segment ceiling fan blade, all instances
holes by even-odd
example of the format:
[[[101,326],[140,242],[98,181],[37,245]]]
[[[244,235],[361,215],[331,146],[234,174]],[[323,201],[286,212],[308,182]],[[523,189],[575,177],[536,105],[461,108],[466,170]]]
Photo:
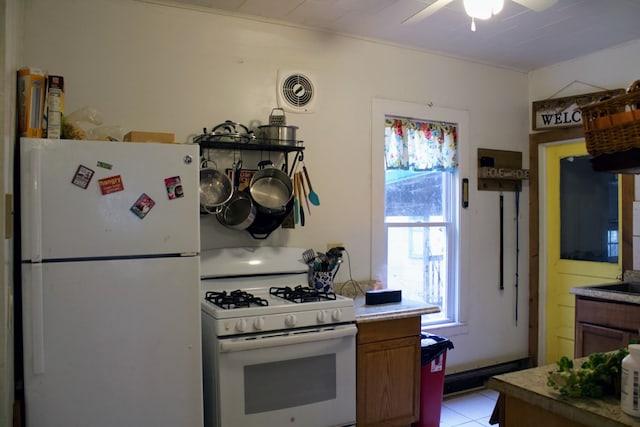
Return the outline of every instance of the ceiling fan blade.
[[[557,0],[513,0],[514,2],[519,4],[532,10],[539,12],[544,10],[550,7],[555,4]]]
[[[454,0],[436,0],[436,1],[420,11],[408,18],[403,21],[402,24],[412,24],[420,21],[430,16],[453,1]]]

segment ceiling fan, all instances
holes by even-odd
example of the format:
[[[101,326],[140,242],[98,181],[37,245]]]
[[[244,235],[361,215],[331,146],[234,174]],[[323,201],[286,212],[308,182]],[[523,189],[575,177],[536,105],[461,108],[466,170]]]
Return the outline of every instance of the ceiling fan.
[[[436,0],[428,6],[405,20],[401,23],[406,24],[412,24],[420,21],[430,16],[454,1],[455,0]],[[558,0],[512,0],[512,1],[534,11],[540,12],[552,6]],[[466,3],[469,0],[465,0]],[[465,3],[465,9],[467,6]],[[474,17],[470,13],[470,16]]]

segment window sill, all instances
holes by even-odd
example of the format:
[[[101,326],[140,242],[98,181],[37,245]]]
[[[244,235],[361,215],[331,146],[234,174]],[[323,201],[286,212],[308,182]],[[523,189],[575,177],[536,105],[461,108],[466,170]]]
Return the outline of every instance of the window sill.
[[[436,335],[440,335],[448,337],[463,335],[467,335],[469,331],[468,325],[465,323],[451,322],[453,323],[433,324],[422,324],[422,330],[429,333]]]

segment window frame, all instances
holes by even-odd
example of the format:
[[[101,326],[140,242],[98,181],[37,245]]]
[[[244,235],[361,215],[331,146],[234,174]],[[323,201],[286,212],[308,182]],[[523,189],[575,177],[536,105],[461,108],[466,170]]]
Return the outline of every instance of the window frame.
[[[447,319],[431,322],[424,316],[422,325],[440,327],[444,324],[458,325],[465,322],[465,312],[460,290],[460,261],[463,249],[460,244],[461,227],[461,178],[467,175],[467,165],[463,147],[468,144],[468,115],[466,111],[449,109],[414,103],[381,99],[372,99],[372,152],[371,157],[372,179],[371,240],[372,244],[371,257],[371,277],[380,280],[386,287],[387,225],[384,220],[385,192],[379,190],[385,187],[384,138],[385,117],[390,116],[412,118],[416,120],[455,123],[458,128],[458,158],[459,166],[451,181],[451,206],[452,235],[448,239],[450,257],[448,265],[450,281],[447,285],[449,299]],[[426,222],[423,226],[430,226]]]

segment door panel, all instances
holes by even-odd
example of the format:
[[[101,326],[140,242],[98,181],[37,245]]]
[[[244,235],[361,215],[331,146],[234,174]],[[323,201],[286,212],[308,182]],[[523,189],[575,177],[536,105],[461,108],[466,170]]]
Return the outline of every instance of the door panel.
[[[621,244],[618,244],[617,257],[607,257],[607,253],[594,254],[592,241],[587,235],[594,235],[593,230],[600,227],[585,226],[583,220],[600,223],[607,220],[606,215],[599,216],[593,209],[578,209],[572,213],[565,202],[575,203],[581,206],[594,206],[593,202],[585,201],[584,198],[592,196],[597,193],[591,185],[589,179],[584,179],[585,192],[561,190],[561,162],[588,155],[584,142],[572,143],[552,146],[546,149],[547,178],[546,185],[546,272],[546,299],[545,303],[546,323],[546,363],[552,363],[564,356],[572,357],[574,353],[575,329],[575,297],[568,291],[573,287],[614,281],[621,273]],[[618,207],[617,216],[611,223],[615,225],[617,236],[620,236],[620,188],[618,179],[616,186]],[[567,240],[567,230],[575,226],[583,228],[576,229],[570,243],[561,244],[561,235]],[[591,172],[596,180],[608,179],[600,172]],[[604,259],[616,262],[602,262],[582,259]],[[605,249],[607,236],[598,236],[604,243]],[[565,220],[561,226],[563,215]],[[610,252],[616,252],[614,247]],[[603,224],[602,229],[608,228]]]
[[[177,257],[168,259],[156,259],[49,263],[41,265],[23,264],[23,312],[25,396],[29,425],[92,426],[96,427],[121,426],[193,426],[202,424],[200,304],[199,287],[199,257]],[[42,274],[42,282],[35,279],[39,268]]]
[[[198,227],[199,207],[198,184],[198,147],[182,144],[138,143],[36,139],[22,138],[21,143],[21,209],[22,259],[63,259],[199,252],[200,247]],[[144,193],[155,203],[142,219],[131,210],[136,202]],[[168,191],[175,177],[180,179],[183,189],[183,197],[170,198]],[[80,180],[79,169],[86,172]]]

